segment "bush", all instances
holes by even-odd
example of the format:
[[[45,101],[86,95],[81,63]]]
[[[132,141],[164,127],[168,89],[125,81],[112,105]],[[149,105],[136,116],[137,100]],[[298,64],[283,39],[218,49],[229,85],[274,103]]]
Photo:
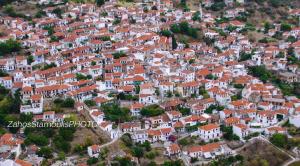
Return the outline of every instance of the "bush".
[[[54,15],[55,13],[57,17],[62,18],[63,11],[61,11],[63,10],[59,8],[55,8],[52,12]]]
[[[156,116],[160,115],[164,113],[164,110],[163,109],[158,106],[160,105],[153,104],[155,105],[150,105],[143,108],[142,107],[141,114],[142,115],[148,117]]]
[[[56,67],[58,66],[56,64],[52,62],[52,63],[44,65],[44,67],[40,70],[45,70]]]
[[[48,159],[53,157],[52,153],[54,151],[49,147],[42,147],[41,149],[37,151],[37,155],[41,157],[46,157],[44,158]]]
[[[90,165],[96,164],[98,162],[98,158],[92,157],[93,158],[89,158],[87,161],[87,164]]]
[[[155,158],[155,157],[159,155],[159,153],[155,151],[149,151],[151,152],[147,152],[145,155],[145,157],[151,160]]]
[[[128,133],[124,133],[126,134],[122,135],[121,139],[127,147],[129,147],[133,146],[133,140],[131,139],[131,135]]]
[[[63,101],[62,106],[63,107],[70,108],[74,108],[75,101],[71,98],[67,98]]]
[[[60,107],[70,108],[74,108],[75,102],[73,99],[68,97],[69,98],[67,98],[64,100],[60,98],[58,98],[53,101],[55,105],[59,106]]]
[[[21,50],[21,45],[18,41],[11,39],[8,40],[4,42],[0,42],[0,56],[1,56],[12,53],[13,52],[17,52]]]
[[[199,160],[197,159],[199,158],[195,157],[196,158],[192,157],[190,162],[193,163],[197,162]]]
[[[117,18],[117,20],[116,18],[113,22],[113,25],[116,25],[121,23],[121,20]]]
[[[84,102],[87,106],[92,107],[92,106],[96,106],[96,102],[92,100],[85,100]]]
[[[181,107],[177,107],[177,108],[179,111],[183,116],[190,115],[191,113],[191,112],[190,108]]]
[[[281,4],[280,0],[271,0],[269,1],[272,6],[276,8],[280,6]]]
[[[93,76],[89,75],[86,76],[80,73],[76,73],[76,78],[78,81],[81,80],[87,80],[93,78],[91,77]]]
[[[273,134],[270,139],[270,142],[275,145],[279,147],[284,148],[287,146],[288,140],[286,135],[277,133],[275,134]]]
[[[241,61],[245,61],[251,59],[252,58],[252,54],[250,53],[241,52],[240,55],[240,60],[239,58],[240,63]]]
[[[130,100],[137,101],[138,100],[138,96],[130,95],[132,94],[126,94],[122,92],[118,94],[117,98],[121,100]]]
[[[178,24],[173,24],[171,25],[170,30],[174,33],[179,33],[184,34],[190,36],[194,38],[197,38],[198,37],[197,30],[197,29],[191,27],[188,22],[184,21],[185,22],[182,22]]]
[[[144,153],[143,148],[138,146],[136,146],[132,148],[132,152],[133,156],[138,157],[136,158],[140,158],[143,157]]]
[[[116,123],[123,122],[131,120],[130,111],[128,108],[121,108],[119,105],[115,104],[104,104],[106,105],[102,105],[101,108],[103,110],[106,119],[112,121]]]
[[[95,0],[97,6],[99,7],[105,4],[105,0]]]
[[[222,10],[226,5],[224,2],[218,2],[214,3],[211,7],[211,10],[216,11]]]
[[[48,138],[42,135],[32,134],[31,134],[26,138],[25,142],[28,144],[32,144],[31,143],[35,144],[39,146],[44,146],[48,145],[49,141]]]
[[[290,31],[292,29],[291,25],[286,23],[282,23],[280,28],[282,32],[283,31]]]
[[[178,144],[184,146],[188,145],[191,143],[185,138],[178,140]]]
[[[172,32],[168,30],[163,30],[159,33],[163,36],[170,37],[172,36]]]
[[[122,51],[118,52],[112,53],[114,59],[119,59],[121,57],[126,57],[127,55]]]

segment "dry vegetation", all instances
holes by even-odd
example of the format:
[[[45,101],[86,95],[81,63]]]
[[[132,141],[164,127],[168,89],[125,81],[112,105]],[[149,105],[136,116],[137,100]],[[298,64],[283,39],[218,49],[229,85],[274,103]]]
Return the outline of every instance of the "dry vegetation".
[[[165,161],[170,160],[167,156],[164,155],[164,148],[154,148],[150,151],[154,151],[158,154],[157,155],[154,159],[150,159],[146,158],[145,157],[140,160],[141,161],[141,165],[146,165],[150,163],[151,161],[155,161],[155,163],[159,165],[164,163]]]
[[[239,154],[240,154],[245,157],[244,161],[244,165],[247,166],[256,166],[267,165],[274,166],[281,165],[285,162],[290,159],[289,156],[279,151],[271,145],[265,142],[261,141],[257,141],[255,142],[249,146],[246,147],[241,150],[240,150]]]
[[[17,11],[19,13],[26,14],[24,15],[30,16],[34,16],[38,11],[39,10],[36,5],[29,3],[26,1],[22,2],[14,3],[9,4],[15,9],[13,10]],[[0,8],[0,13],[2,14],[4,10],[3,9],[5,8]]]
[[[71,144],[73,148],[75,144],[82,144],[82,145],[86,143],[87,139],[93,143],[94,144],[101,144],[102,142],[102,140],[89,128],[83,127],[79,127],[81,128],[77,128],[75,133],[74,134],[74,138]]]
[[[293,163],[288,166],[300,166],[300,161],[297,161]]]

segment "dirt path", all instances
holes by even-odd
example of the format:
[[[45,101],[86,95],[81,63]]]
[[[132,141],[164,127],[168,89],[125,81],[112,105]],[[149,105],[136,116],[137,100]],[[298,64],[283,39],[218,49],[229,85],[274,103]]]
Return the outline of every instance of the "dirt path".
[[[98,127],[91,127],[92,131],[100,138],[105,142],[110,142],[111,140],[111,139],[107,132],[103,131],[100,127],[96,126]],[[81,112],[81,114],[85,119],[87,121],[94,121],[92,117],[90,116],[88,107],[85,107],[84,111]]]

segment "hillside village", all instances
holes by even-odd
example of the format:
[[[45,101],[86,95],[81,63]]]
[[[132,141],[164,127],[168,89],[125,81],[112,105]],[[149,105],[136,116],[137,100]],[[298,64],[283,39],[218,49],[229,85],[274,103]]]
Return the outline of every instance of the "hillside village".
[[[294,162],[299,162],[300,124],[300,7],[284,4],[280,1],[266,0],[251,2],[244,0],[203,0],[191,6],[189,1],[156,0],[152,1],[111,0],[107,1],[97,0],[84,3],[68,0],[35,0],[26,2],[12,2],[8,4],[1,4],[0,29],[0,166],[59,165],[232,165],[288,165]],[[250,22],[258,11],[249,10],[250,3],[271,5],[271,11],[286,9],[286,15],[256,24]],[[53,124],[76,122],[77,126],[56,128],[46,127],[18,126],[16,122]],[[23,13],[17,10],[18,4],[27,3],[37,7],[35,12]],[[260,156],[260,150],[273,150],[270,156]],[[253,145],[257,146],[257,153],[246,154]]]

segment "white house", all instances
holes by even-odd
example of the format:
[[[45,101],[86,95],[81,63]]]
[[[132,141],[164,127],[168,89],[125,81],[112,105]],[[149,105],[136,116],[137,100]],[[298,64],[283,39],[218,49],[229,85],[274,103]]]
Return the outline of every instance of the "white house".
[[[249,130],[247,126],[243,124],[239,123],[241,124],[235,124],[232,126],[233,132],[234,134],[240,137],[240,139],[241,139],[249,135]]]
[[[21,105],[20,112],[23,113],[28,113],[39,114],[43,112],[43,96],[41,95],[35,94],[37,95],[32,95],[29,100],[27,100],[25,105]]]
[[[8,89],[11,89],[13,85],[12,78],[13,77],[8,76],[6,77],[0,77],[0,85],[1,85]]]
[[[140,112],[141,110],[144,106],[145,105],[140,103],[136,102],[138,103],[133,103],[130,108],[131,115],[134,116],[140,116]]]
[[[14,155],[15,158],[18,158],[21,153],[21,145],[23,142],[23,140],[16,138],[11,134],[9,133],[5,133],[7,134],[2,135],[0,139],[0,143],[1,153],[5,153],[8,154],[8,157],[12,157]]]
[[[88,154],[91,158],[92,157],[98,158],[99,156],[100,150],[100,146],[98,145],[94,145],[96,144],[93,145],[88,147],[87,152],[88,150]]]
[[[199,145],[193,146],[188,148],[187,152],[188,156],[195,158],[200,158],[211,159],[215,158],[215,157],[220,155],[224,155],[225,153],[224,147],[219,143],[209,143],[211,144],[201,145],[203,146]]]
[[[298,115],[293,115],[289,117],[289,123],[293,125],[294,125],[294,126],[299,128],[300,126],[300,114],[296,114]]]
[[[256,116],[256,118],[257,122],[258,122],[264,127],[272,126],[273,125],[277,123],[276,113],[271,111],[259,111]]]
[[[178,144],[172,144],[166,147],[166,149],[165,154],[169,156],[180,156],[181,150]]]
[[[200,126],[198,129],[198,133],[200,138],[204,140],[206,142],[207,142],[214,139],[220,139],[222,135],[220,129],[219,125],[215,124],[206,124],[208,125]]]
[[[144,143],[147,139],[148,141],[148,132],[147,134],[146,130],[137,130],[139,131],[134,131],[131,136],[132,136],[132,140],[135,142],[140,143]]]
[[[103,121],[104,117],[104,113],[103,112],[96,109],[96,110],[90,112],[92,113],[90,113],[92,117],[97,124],[101,124]]]
[[[140,94],[139,97],[139,103],[141,103],[147,105],[158,103],[158,101],[156,97],[157,96],[155,96],[151,94]]]
[[[274,134],[278,133],[283,134],[287,134],[287,130],[285,128],[278,126],[271,126],[273,127],[269,127],[264,130],[265,131],[265,135],[268,136],[272,136]]]

